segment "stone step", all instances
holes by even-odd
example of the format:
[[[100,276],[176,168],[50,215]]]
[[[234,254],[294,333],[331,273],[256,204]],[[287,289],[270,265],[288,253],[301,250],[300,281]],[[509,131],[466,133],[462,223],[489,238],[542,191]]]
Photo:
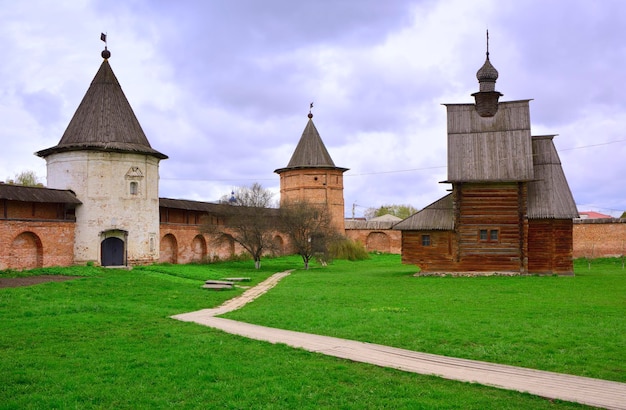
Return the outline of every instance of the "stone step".
[[[234,277],[230,278],[221,278],[225,281],[238,282],[247,282],[251,281],[251,278],[249,277]]]
[[[234,282],[233,281],[215,280],[206,280],[205,283],[206,284],[226,285],[234,286]]]
[[[218,290],[232,289],[234,288],[232,284],[205,284],[201,287],[205,289]]]

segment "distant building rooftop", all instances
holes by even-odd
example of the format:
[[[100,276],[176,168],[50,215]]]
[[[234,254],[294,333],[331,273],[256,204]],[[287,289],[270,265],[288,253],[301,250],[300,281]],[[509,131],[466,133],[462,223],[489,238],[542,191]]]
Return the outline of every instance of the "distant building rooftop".
[[[595,219],[608,218],[612,218],[612,216],[593,211],[581,211],[580,213],[579,211],[580,219]]]

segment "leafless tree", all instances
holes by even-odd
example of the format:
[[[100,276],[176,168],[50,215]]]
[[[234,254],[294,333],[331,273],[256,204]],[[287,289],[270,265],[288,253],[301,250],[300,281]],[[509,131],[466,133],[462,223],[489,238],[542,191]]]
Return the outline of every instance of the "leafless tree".
[[[327,257],[328,245],[333,241],[339,238],[339,234],[332,225],[330,213],[326,207],[317,205],[304,201],[293,201],[295,202],[285,203],[281,206],[280,211],[281,230],[290,238],[290,242],[296,253],[302,257],[306,269],[308,269],[311,258],[318,255],[323,257]]]
[[[227,203],[230,205],[221,207],[221,223],[207,223],[202,226],[202,232],[210,234],[217,242],[229,237],[244,248],[252,257],[255,263],[255,268],[259,269],[261,265],[261,258],[264,254],[275,250],[274,235],[276,228],[278,216],[278,209],[271,208],[273,193],[255,182],[251,187],[241,187],[235,190]]]
[[[234,188],[230,195],[225,195],[220,198],[219,202],[223,204],[227,204],[235,206],[255,207],[264,208],[275,208],[276,204],[273,198],[274,194],[270,190],[263,188],[261,184],[255,182],[251,186],[247,187],[245,186]]]

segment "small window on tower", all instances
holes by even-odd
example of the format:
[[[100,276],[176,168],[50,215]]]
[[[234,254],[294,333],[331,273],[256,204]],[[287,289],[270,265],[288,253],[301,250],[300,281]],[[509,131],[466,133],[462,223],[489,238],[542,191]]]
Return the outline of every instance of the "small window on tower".
[[[138,182],[134,181],[133,181],[131,182],[130,183],[130,194],[133,195],[138,195]]]

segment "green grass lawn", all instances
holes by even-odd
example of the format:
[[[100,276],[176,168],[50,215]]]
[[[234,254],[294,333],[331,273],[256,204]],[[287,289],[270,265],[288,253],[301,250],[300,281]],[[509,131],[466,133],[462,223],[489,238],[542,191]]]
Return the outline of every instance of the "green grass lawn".
[[[596,260],[589,270],[586,263],[577,262],[574,277],[541,276],[495,277],[413,277],[414,267],[396,265],[397,255],[382,255],[368,261],[356,262],[336,261],[330,270],[323,268],[297,272],[284,279],[278,287],[256,303],[224,316],[250,323],[358,340],[425,352],[626,382],[626,273],[617,259]]]
[[[264,260],[261,271],[254,270],[251,262],[178,266],[158,265],[126,271],[95,268],[44,269],[22,274],[46,274],[83,275],[80,279],[19,288],[0,289],[0,409],[101,408],[244,408],[449,409],[559,409],[584,407],[491,388],[391,370],[242,338],[198,325],[171,320],[170,315],[216,306],[244,290],[212,292],[200,288],[204,280],[247,275],[252,286],[275,272],[302,266],[297,256]],[[502,362],[624,381],[624,334],[626,274],[610,263],[577,266],[575,278],[540,277],[512,278],[412,278],[413,267],[400,265],[399,256],[381,255],[364,262],[335,261],[330,267],[296,271],[270,292],[229,317],[267,325],[350,338],[449,355]]]

